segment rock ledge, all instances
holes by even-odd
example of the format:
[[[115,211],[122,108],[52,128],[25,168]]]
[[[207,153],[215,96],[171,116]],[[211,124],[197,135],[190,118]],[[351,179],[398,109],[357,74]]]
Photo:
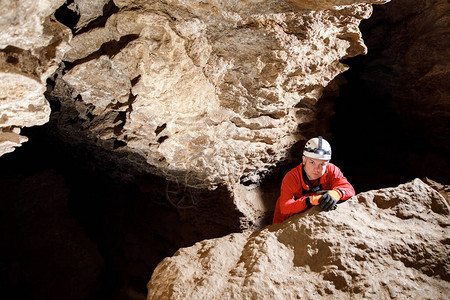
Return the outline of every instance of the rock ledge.
[[[441,194],[420,180],[416,180],[396,187],[362,193],[341,204],[336,211],[327,213],[315,208],[291,218],[284,223],[268,226],[260,231],[232,234],[221,238],[202,241],[189,248],[180,249],[174,256],[163,260],[155,270],[148,286],[148,299],[292,299],[297,298],[312,299],[317,297],[339,299],[383,299],[400,297],[407,298],[416,298],[419,290],[421,299],[447,299],[450,286],[449,238],[450,234],[449,204]]]

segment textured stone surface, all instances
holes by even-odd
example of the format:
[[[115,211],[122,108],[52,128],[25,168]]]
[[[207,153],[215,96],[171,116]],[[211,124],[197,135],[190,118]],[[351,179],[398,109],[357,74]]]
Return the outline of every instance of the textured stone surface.
[[[37,125],[41,125],[49,121],[50,107],[44,96],[47,78],[56,71],[57,67],[61,61],[63,53],[67,50],[67,42],[70,36],[70,31],[64,26],[55,20],[52,15],[59,6],[64,3],[64,0],[40,1],[38,6],[33,0],[18,1],[7,0],[0,2],[0,155],[13,151],[15,147],[19,146],[28,139],[20,134],[20,128]]]
[[[315,120],[315,105],[324,86],[338,74],[347,69],[339,59],[365,53],[366,49],[361,38],[358,26],[361,20],[369,17],[372,10],[371,3],[383,3],[387,1],[324,1],[319,4],[315,1],[118,1],[105,5],[103,17],[97,19],[96,26],[83,20],[96,17],[86,17],[85,1],[76,1],[80,19],[74,28],[79,32],[70,42],[71,48],[63,58],[67,62],[56,77],[51,96],[62,103],[60,111],[54,115],[60,130],[74,142],[94,144],[121,157],[120,161],[137,170],[153,173],[190,186],[209,188],[224,185],[232,188],[241,182],[259,182],[262,176],[280,161],[289,156],[287,152],[294,143],[304,140],[309,131],[297,131],[298,124],[307,124]],[[105,1],[96,1],[99,8]]]
[[[25,126],[41,125],[49,121],[50,107],[43,95],[45,87],[37,81],[24,75],[14,74],[0,73],[0,109],[1,113],[0,120],[0,154],[2,154],[13,151],[15,147],[19,146],[24,142],[28,140],[26,137],[20,135],[20,129]]]
[[[447,299],[450,286],[449,236],[450,210],[447,201],[435,189],[418,179],[397,187],[371,191],[360,194],[341,204],[335,212],[324,212],[315,207],[303,214],[294,216],[282,224],[271,225],[259,231],[232,234],[222,238],[202,241],[191,247],[181,249],[172,257],[164,259],[155,270],[148,285],[149,291],[147,299],[237,299],[274,299],[315,298],[336,299],[362,298],[367,299],[416,298],[420,290],[420,299]]]

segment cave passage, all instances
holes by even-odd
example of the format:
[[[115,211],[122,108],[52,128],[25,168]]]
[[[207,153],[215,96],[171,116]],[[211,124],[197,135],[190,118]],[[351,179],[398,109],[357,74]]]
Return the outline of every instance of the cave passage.
[[[433,7],[431,3],[404,8],[405,1],[398,1],[375,7],[372,17],[362,22],[360,28],[369,52],[365,55],[347,59],[342,62],[349,66],[349,70],[340,75],[345,78],[346,84],[340,86],[339,95],[334,102],[335,115],[332,117],[330,129],[333,152],[332,161],[340,167],[358,192],[387,187],[393,187],[416,178],[422,179],[426,177],[444,184],[450,183],[448,139],[448,118],[440,116],[448,115],[448,97],[443,96],[448,88],[441,85],[443,78],[428,76],[428,69],[440,64],[440,44],[435,45],[436,49],[424,40],[433,42],[433,35],[436,28],[425,23],[414,21],[433,16]],[[409,53],[414,50],[427,57],[428,62],[421,57],[412,57]],[[415,27],[420,27],[421,31],[410,31]],[[428,85],[432,86],[434,90],[429,90]]]
[[[383,88],[383,82],[378,83],[381,86],[367,85],[362,77],[365,70],[362,57],[355,57],[343,62],[351,67],[344,74],[347,83],[340,87],[340,96],[336,99],[334,108],[336,113],[332,118],[330,130],[332,134],[330,141],[333,148],[332,162],[341,167],[344,173],[358,192],[385,187],[395,186],[425,174],[410,172],[406,159],[414,151],[420,151],[419,143],[416,136],[414,139],[400,121],[399,117],[390,105],[392,98],[391,94]]]
[[[15,295],[15,299],[60,299],[61,295],[66,299],[109,299],[127,299],[131,290],[138,295],[146,295],[146,284],[157,264],[165,257],[173,255],[180,247],[192,245],[179,233],[183,229],[176,210],[157,192],[141,191],[135,183],[112,178],[96,165],[97,160],[84,149],[58,140],[47,125],[22,129],[22,133],[29,137],[29,141],[13,152],[0,157],[0,189],[2,193],[0,216],[2,223],[1,257],[2,279],[0,285],[5,294]],[[75,281],[81,282],[93,274],[97,274],[97,279],[93,281],[88,292],[70,282]],[[68,245],[70,249],[89,249],[79,257],[71,251],[67,251],[66,258],[56,262],[57,253],[63,252]],[[66,220],[59,219],[55,221],[52,215],[67,211],[71,218]],[[32,213],[34,217],[24,219],[27,213]],[[78,238],[85,234],[89,240]],[[36,237],[35,230],[42,233]],[[68,264],[67,270],[61,267]],[[74,226],[73,219],[79,224]],[[45,290],[54,290],[50,294]]]
[[[34,252],[25,246],[39,241],[39,236],[31,235],[18,220],[27,220],[26,212],[32,215],[34,209],[61,196],[71,216],[95,247],[90,250],[92,257],[101,256],[93,262],[97,276],[89,290],[86,299],[130,299],[133,293],[142,299],[146,294],[146,285],[155,267],[164,257],[173,255],[178,248],[188,246],[202,238],[185,222],[180,220],[178,212],[164,199],[164,183],[160,189],[142,191],[136,183],[113,178],[97,165],[97,161],[81,146],[72,146],[59,140],[52,134],[53,130],[50,123],[40,127],[24,128],[22,133],[30,139],[13,152],[0,157],[1,220],[2,224],[1,257],[2,280],[0,285],[6,294],[15,293],[17,299],[52,299],[51,295],[40,294],[33,285],[33,280],[40,277],[54,279],[47,284],[66,299],[76,299],[82,291],[78,291],[76,283],[70,286],[67,282],[77,276],[83,276],[82,271],[69,278],[65,269],[59,269],[58,262],[51,261],[52,254],[62,250],[51,244],[45,245]],[[448,154],[444,147],[438,147],[431,143],[426,130],[421,130],[419,126],[412,128],[407,124],[408,115],[403,115],[394,107],[395,98],[390,82],[398,80],[400,76],[391,68],[373,63],[383,55],[383,48],[369,48],[368,54],[345,60],[350,69],[342,75],[347,83],[340,87],[340,93],[334,104],[335,115],[331,118],[330,140],[333,150],[332,162],[339,166],[358,192],[394,186],[416,178],[428,177],[446,185],[450,182]],[[43,192],[41,187],[29,183],[46,184],[46,188],[61,184],[57,193],[50,193],[30,204],[31,208],[24,213],[18,205],[23,202],[18,191],[28,189],[30,195],[35,191]],[[378,23],[376,16],[388,8],[375,7],[373,19],[362,22],[361,28],[364,36],[370,35],[371,29]],[[33,225],[38,228],[46,226],[46,218],[37,219],[41,222]],[[69,262],[78,265],[81,270],[86,267],[82,260]],[[77,21],[77,16],[65,7],[61,14],[71,13]],[[58,239],[63,238],[56,227],[54,236]],[[44,262],[35,260],[43,257],[50,260]],[[273,180],[281,181],[283,174]],[[162,125],[157,131],[162,131],[166,125]],[[75,20],[67,26],[75,26]],[[46,174],[49,169],[56,172]],[[52,109],[56,106],[53,100]],[[81,258],[87,259],[87,254]]]

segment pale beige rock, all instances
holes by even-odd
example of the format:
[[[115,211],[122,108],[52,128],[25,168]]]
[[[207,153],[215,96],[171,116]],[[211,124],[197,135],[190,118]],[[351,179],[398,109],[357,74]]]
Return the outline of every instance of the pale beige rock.
[[[75,141],[92,143],[115,152],[139,155],[146,163],[135,167],[196,188],[213,188],[225,184],[231,190],[243,182],[258,183],[271,168],[288,156],[287,152],[293,144],[306,138],[297,129],[299,123],[307,123],[315,120],[314,104],[320,97],[323,87],[347,67],[338,60],[367,52],[358,29],[361,20],[369,17],[372,10],[370,3],[383,3],[387,1],[326,1],[313,7],[313,2],[291,1],[114,1],[119,11],[108,17],[104,24],[75,36],[70,43],[71,48],[63,59],[72,62],[62,79],[68,87],[67,94],[79,100],[75,105],[68,100],[65,104],[79,112],[80,124],[71,138]],[[107,118],[115,120],[115,124],[97,125]],[[78,1],[78,10],[83,11],[83,1]],[[67,130],[67,124],[62,121],[59,125]]]
[[[45,89],[43,85],[34,79],[19,74],[5,73],[0,72],[0,155],[8,152],[12,152],[16,147],[27,141],[26,137],[19,135],[20,129],[26,126],[39,125],[45,124],[48,120],[50,115],[50,106],[43,96]]]
[[[0,156],[13,150],[28,139],[19,135],[21,128],[37,125],[41,125],[49,121],[50,107],[44,96],[47,78],[55,72],[67,47],[67,42],[71,35],[69,30],[51,17],[57,8],[63,4],[65,0],[55,0],[51,1],[45,0],[37,2],[31,0],[17,1],[6,0],[0,2]]]
[[[53,34],[45,31],[44,19],[53,14],[57,8],[63,4],[66,0],[41,0],[38,2],[31,0],[23,0],[19,1],[11,0],[2,0],[0,3],[0,50],[8,46],[12,46],[26,50],[32,50],[39,47],[46,47],[53,38]]]
[[[292,217],[283,223],[269,226],[259,231],[232,234],[221,238],[202,241],[191,247],[181,249],[172,257],[164,259],[155,270],[148,285],[148,299],[318,299],[389,299],[396,298],[447,299],[450,288],[449,230],[450,220],[450,208],[445,199],[435,190],[417,178],[411,182],[396,187],[362,193],[339,205],[337,211],[327,212],[321,211],[318,207]]]
[[[71,9],[79,14],[80,17],[75,27],[80,29],[92,22],[96,20],[103,15],[104,11],[107,6],[108,2],[113,3],[113,1],[107,0],[74,0]]]

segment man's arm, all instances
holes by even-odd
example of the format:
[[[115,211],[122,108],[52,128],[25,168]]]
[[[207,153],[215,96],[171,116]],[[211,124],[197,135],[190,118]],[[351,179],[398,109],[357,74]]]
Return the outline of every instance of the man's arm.
[[[318,205],[318,199],[322,196],[306,196],[295,199],[295,194],[300,188],[301,184],[300,177],[293,175],[290,171],[283,180],[281,188],[281,192],[280,196],[278,200],[281,214],[288,217],[294,214],[302,212],[313,205]]]

